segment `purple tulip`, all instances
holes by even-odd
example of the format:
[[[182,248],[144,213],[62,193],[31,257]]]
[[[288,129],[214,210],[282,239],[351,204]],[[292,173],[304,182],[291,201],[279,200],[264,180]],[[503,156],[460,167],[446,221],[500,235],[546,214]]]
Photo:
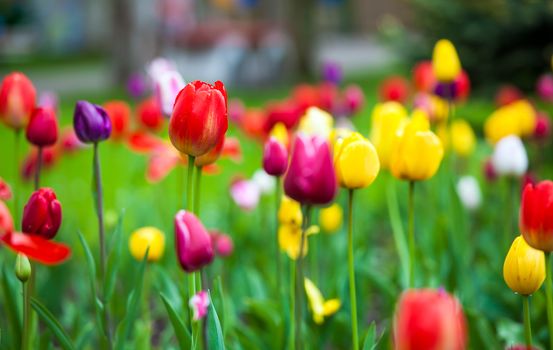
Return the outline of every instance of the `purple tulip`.
[[[339,64],[335,62],[330,61],[323,64],[323,71],[322,73],[324,81],[337,85],[342,81],[343,75],[342,68]]]
[[[278,141],[275,137],[270,137],[266,142],[264,147],[263,160],[263,167],[266,173],[273,176],[282,176],[286,171],[288,164],[288,152],[285,146]]]
[[[75,132],[80,141],[84,143],[96,143],[100,141],[108,139],[111,133],[112,128],[110,118],[104,109],[100,106],[90,103],[91,102],[81,100],[76,103],[74,114],[73,124]]]
[[[214,253],[210,237],[207,231],[199,219],[193,214],[184,210],[180,210],[175,217],[175,243],[177,256],[181,265],[186,272],[193,272],[211,263],[214,258]]]
[[[319,136],[315,136],[309,137],[299,133],[294,142],[289,168],[284,179],[284,190],[286,194],[293,199],[303,204],[313,204],[324,205],[330,203],[335,197],[337,190],[337,182],[331,152],[327,141],[323,138]]]
[[[146,82],[143,75],[140,73],[134,73],[128,78],[126,86],[128,92],[131,96],[132,97],[137,99],[145,95],[147,88]]]
[[[453,82],[445,83],[438,82],[434,87],[434,94],[439,97],[446,100],[452,101],[457,99],[458,95],[458,85],[454,80]]]

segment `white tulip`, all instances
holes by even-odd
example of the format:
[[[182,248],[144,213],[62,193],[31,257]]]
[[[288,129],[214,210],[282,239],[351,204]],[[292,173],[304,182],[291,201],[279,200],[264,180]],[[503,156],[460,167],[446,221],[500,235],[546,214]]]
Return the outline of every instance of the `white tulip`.
[[[266,173],[263,169],[258,169],[254,174],[252,178],[252,181],[257,185],[259,189],[262,194],[268,194],[273,193],[276,184],[275,183],[275,178]]]
[[[492,157],[492,164],[498,175],[503,175],[520,177],[527,171],[528,165],[528,159],[526,151],[520,138],[513,135],[502,138],[496,145]]]
[[[475,177],[471,176],[462,176],[457,183],[456,189],[461,202],[465,208],[472,211],[479,208],[482,201],[482,197],[480,189],[478,182]]]
[[[178,94],[185,86],[184,78],[175,70],[169,70],[162,73],[154,79],[154,92],[160,106],[164,115],[169,117],[172,113],[175,100]]]

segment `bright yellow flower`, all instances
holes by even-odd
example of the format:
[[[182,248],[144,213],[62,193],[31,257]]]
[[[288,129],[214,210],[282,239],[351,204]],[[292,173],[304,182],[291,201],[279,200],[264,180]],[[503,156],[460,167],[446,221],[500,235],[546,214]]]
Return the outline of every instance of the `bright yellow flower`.
[[[270,137],[274,137],[278,141],[287,148],[289,144],[289,136],[288,131],[285,125],[281,122],[277,122],[273,127],[270,132]]]
[[[545,278],[545,257],[542,251],[532,248],[527,244],[522,236],[518,236],[513,242],[505,259],[503,270],[504,280],[511,290],[522,295],[529,295],[537,291],[541,286]]]
[[[445,150],[449,148],[450,144],[450,134],[448,126],[446,122],[440,122],[436,127],[436,134],[440,140],[444,149]]]
[[[324,233],[333,233],[337,231],[341,228],[343,221],[343,211],[341,207],[338,203],[333,203],[332,205],[326,208],[320,209],[319,214],[319,224],[322,229]]]
[[[138,229],[131,234],[129,241],[129,247],[131,255],[138,261],[142,260],[149,246],[148,261],[158,261],[163,255],[165,247],[165,236],[162,231],[154,227],[143,227]]]
[[[407,111],[399,102],[385,102],[375,106],[372,113],[372,123],[370,137],[369,137],[376,149],[380,162],[382,168],[389,169],[390,158],[397,132],[407,120]]]
[[[415,181],[429,179],[436,173],[443,157],[444,150],[440,140],[429,128],[428,120],[421,118],[412,118],[410,122],[401,130],[397,133],[397,141],[395,142],[391,157],[390,169],[393,176],[399,179]]]
[[[335,146],[335,151],[334,160],[336,173],[339,184],[343,187],[350,189],[364,188],[371,184],[375,179],[380,169],[380,162],[376,150],[372,144],[360,134],[356,132],[353,132],[345,138],[338,141]]]
[[[473,151],[475,147],[476,142],[476,138],[473,130],[468,122],[462,119],[458,119],[453,121],[450,128],[451,145],[455,153],[462,157],[466,157],[470,155]]]
[[[501,107],[495,111],[489,116],[484,125],[484,131],[486,138],[490,143],[495,144],[501,139],[507,136],[512,135],[523,137],[531,135],[534,130],[536,122],[536,112],[530,103],[526,100],[520,100],[502,107]]]
[[[318,326],[324,322],[324,318],[332,315],[340,309],[341,305],[341,301],[338,299],[332,299],[325,301],[323,296],[321,292],[312,281],[307,278],[305,278],[304,284],[306,293],[310,308],[312,312],[314,321]]]
[[[349,135],[352,131],[346,128],[337,128],[333,129],[330,135],[330,141],[333,149],[338,141],[343,139]]]
[[[301,235],[302,231],[301,226],[293,224],[280,224],[278,231],[278,238],[280,249],[285,252],[286,252],[290,259],[295,260],[297,259],[300,253],[301,239]],[[319,232],[319,228],[316,226],[310,226],[306,231],[306,236],[304,240],[303,251],[304,258],[308,252],[308,237],[313,234],[317,234]]]
[[[300,203],[286,196],[283,196],[280,205],[278,213],[278,218],[279,224],[284,225],[293,225],[302,226],[302,214],[301,207]]]
[[[461,64],[456,50],[453,44],[448,39],[440,39],[435,45],[432,57],[432,65],[434,74],[437,80],[441,82],[451,82],[461,73]]]
[[[298,130],[299,131],[308,135],[317,135],[329,139],[333,128],[334,120],[330,114],[316,107],[311,107],[306,110],[305,115],[301,118],[299,123]]]
[[[438,96],[432,95],[431,98],[431,104],[433,113],[432,117],[432,121],[437,123],[438,122],[442,122],[447,120],[449,113],[449,104],[447,100],[443,99]]]

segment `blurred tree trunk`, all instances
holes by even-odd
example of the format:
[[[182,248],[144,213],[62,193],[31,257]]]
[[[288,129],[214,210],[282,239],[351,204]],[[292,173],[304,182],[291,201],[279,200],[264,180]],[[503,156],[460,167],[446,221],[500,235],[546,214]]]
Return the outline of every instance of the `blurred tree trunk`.
[[[309,79],[314,78],[314,52],[315,48],[316,34],[314,26],[315,22],[315,0],[288,0],[288,23],[297,57],[297,66],[300,76]]]
[[[130,0],[110,0],[112,7],[112,25],[111,46],[114,79],[116,84],[124,84],[130,75],[132,71],[131,37],[132,33],[132,9]]]

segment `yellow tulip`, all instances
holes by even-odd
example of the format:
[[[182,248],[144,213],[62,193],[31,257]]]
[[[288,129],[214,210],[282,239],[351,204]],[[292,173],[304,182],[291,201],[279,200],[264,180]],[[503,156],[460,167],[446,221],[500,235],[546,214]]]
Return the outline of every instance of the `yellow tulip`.
[[[473,151],[475,147],[476,142],[476,138],[473,130],[468,122],[462,119],[458,119],[453,121],[450,128],[451,142],[452,147],[455,153],[462,157],[466,157],[470,155]]]
[[[449,102],[446,100],[432,94],[431,99],[431,106],[433,114],[432,117],[432,121],[435,122],[441,122],[446,121],[449,115]]]
[[[337,128],[333,129],[330,135],[330,141],[333,148],[334,148],[337,142],[345,138],[350,134],[352,133],[352,131],[346,128]]]
[[[505,259],[503,270],[504,280],[511,290],[522,295],[530,295],[537,291],[541,286],[545,278],[545,257],[542,251],[532,248],[527,244],[522,236],[518,236],[513,242]]]
[[[302,213],[300,203],[286,196],[283,196],[280,205],[278,213],[278,218],[279,224],[284,225],[291,225],[302,226]]]
[[[278,238],[279,246],[282,251],[286,252],[290,259],[295,260],[297,259],[300,253],[301,240],[301,236],[302,230],[301,226],[293,224],[280,224],[278,231]],[[316,226],[310,226],[306,231],[306,236],[304,241],[303,250],[303,257],[307,256],[308,250],[308,236],[319,233],[319,228]]]
[[[324,233],[333,233],[337,231],[341,228],[343,221],[343,211],[340,205],[334,202],[332,205],[326,208],[322,208],[319,212],[319,224],[322,229]]]
[[[312,281],[305,277],[304,285],[309,305],[313,315],[313,319],[316,324],[319,325],[323,323],[325,317],[329,317],[335,313],[340,309],[341,305],[341,301],[338,299],[332,299],[325,301],[323,296],[321,292]]]
[[[162,231],[154,227],[143,227],[138,229],[131,234],[129,241],[129,247],[131,255],[138,261],[142,260],[149,246],[148,261],[158,261],[163,255],[165,247],[165,236]]]
[[[317,135],[329,139],[333,128],[334,120],[330,114],[316,107],[311,107],[306,110],[305,115],[301,118],[299,123],[298,130],[303,133],[309,135]]]
[[[374,181],[380,169],[380,162],[376,150],[372,144],[360,134],[356,132],[353,132],[345,138],[338,141],[335,146],[335,153],[334,160],[336,173],[339,184],[343,187],[350,189],[356,189],[366,187]]]
[[[534,130],[536,122],[536,112],[530,103],[525,100],[520,100],[502,107],[501,107],[495,111],[489,116],[484,125],[484,131],[486,138],[490,143],[495,144],[501,139],[507,136],[512,135],[523,137],[531,135]]]
[[[274,138],[287,148],[289,144],[289,136],[288,131],[285,125],[281,122],[277,122],[272,128],[269,136]]]
[[[456,50],[453,44],[448,39],[440,39],[435,45],[432,57],[432,65],[434,74],[437,80],[441,82],[451,82],[461,73],[461,64]]]
[[[407,120],[407,111],[399,102],[386,102],[381,104],[376,105],[373,110],[372,115],[371,133],[369,138],[375,147],[380,161],[381,167],[385,169],[389,169],[390,158],[397,131],[398,131]]]
[[[398,132],[397,137],[391,157],[390,169],[393,176],[399,179],[415,181],[429,179],[436,173],[443,157],[444,150],[440,140],[429,128],[428,120],[421,118],[413,118],[403,129]]]

